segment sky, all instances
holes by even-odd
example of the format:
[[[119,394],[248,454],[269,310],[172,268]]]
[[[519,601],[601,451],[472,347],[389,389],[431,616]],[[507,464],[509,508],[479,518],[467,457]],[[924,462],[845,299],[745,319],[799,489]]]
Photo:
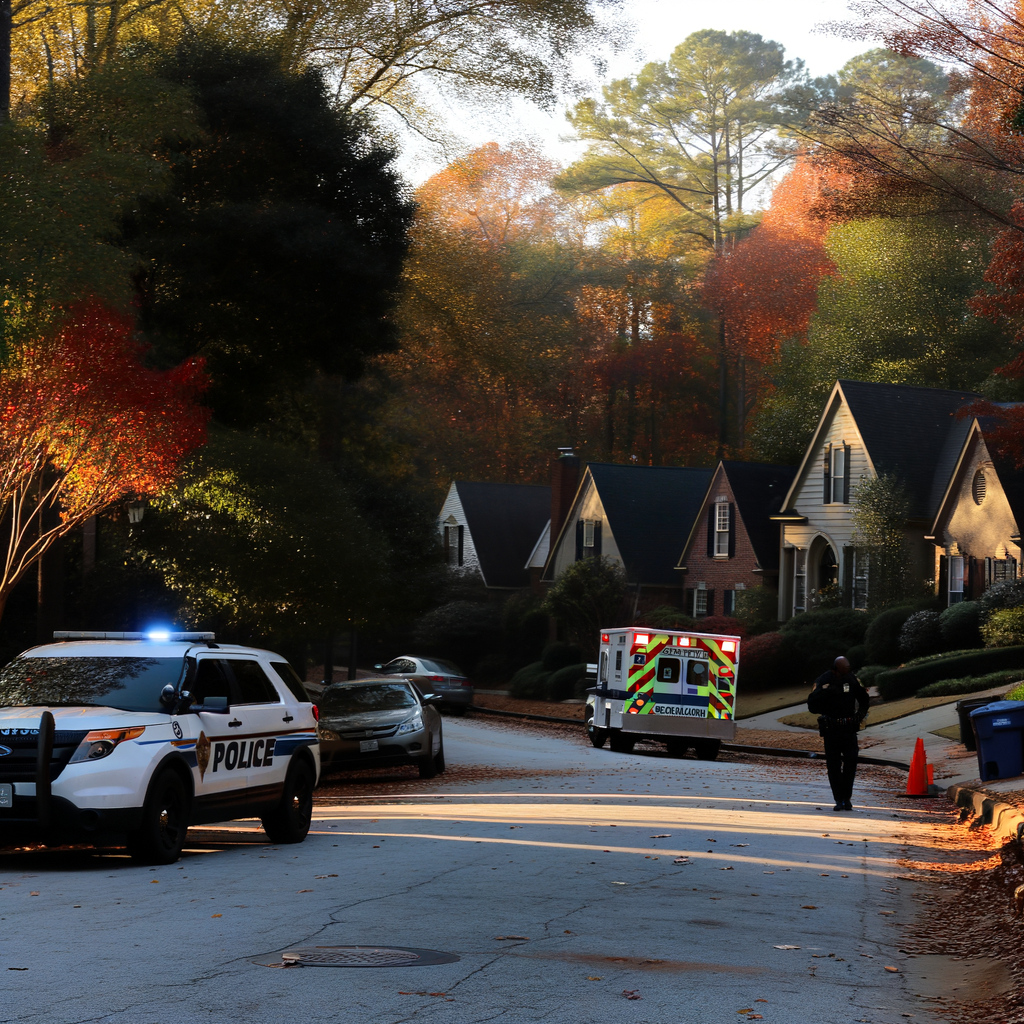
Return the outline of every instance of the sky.
[[[755,32],[784,45],[788,58],[803,58],[811,75],[820,76],[836,71],[851,57],[879,43],[846,40],[815,30],[816,25],[850,16],[844,0],[719,0],[715,4],[678,0],[625,0],[624,16],[632,22],[635,30],[631,44],[618,54],[610,54],[608,72],[601,80],[593,76],[591,93],[598,94],[602,82],[631,75],[649,61],[666,59],[674,47],[692,32],[708,28],[728,31],[743,30]],[[503,143],[527,139],[535,141],[552,158],[567,164],[581,152],[580,144],[572,142],[564,111],[572,101],[568,96],[554,111],[545,112],[526,102],[513,99],[497,108],[442,108],[467,149],[492,141]],[[409,138],[400,161],[405,176],[418,185],[446,163],[445,155],[434,147]]]

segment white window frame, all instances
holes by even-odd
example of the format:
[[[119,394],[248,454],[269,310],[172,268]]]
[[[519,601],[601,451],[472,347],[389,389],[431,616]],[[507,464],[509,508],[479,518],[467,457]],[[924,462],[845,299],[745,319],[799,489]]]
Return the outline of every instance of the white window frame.
[[[583,520],[583,548],[595,548],[595,531],[596,521],[592,520]]]
[[[948,562],[948,604],[950,605],[962,602],[964,598],[964,555],[950,555]]]
[[[729,558],[730,509],[728,502],[723,500],[717,500],[715,507],[715,521],[714,558]]]
[[[694,590],[693,617],[707,616],[707,588],[705,583],[697,583]]]
[[[831,457],[830,478],[832,503],[844,503],[844,495],[846,464],[846,450],[844,445],[840,443],[832,446]]]
[[[807,549],[797,548],[794,551],[794,574],[793,609],[794,615],[806,611],[807,591],[806,585],[807,573]]]

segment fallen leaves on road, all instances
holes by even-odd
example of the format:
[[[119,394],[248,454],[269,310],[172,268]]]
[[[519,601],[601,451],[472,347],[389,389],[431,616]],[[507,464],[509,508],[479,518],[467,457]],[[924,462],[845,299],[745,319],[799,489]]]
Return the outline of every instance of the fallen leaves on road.
[[[729,844],[733,847],[740,848],[745,848],[750,846],[750,843],[739,843],[737,844]]]
[[[495,941],[505,941],[510,940],[529,941],[529,937],[516,935],[509,935],[505,936],[494,936]]]
[[[726,867],[722,867],[718,870],[728,871],[730,871],[734,870],[734,866],[728,866]]]
[[[26,967],[9,967],[8,970],[15,971],[27,971],[30,969]]]
[[[640,995],[639,990],[623,990],[623,994],[626,999],[633,1000],[641,1000],[643,997]]]
[[[895,966],[886,965],[884,968],[886,971],[894,973],[899,973],[899,968]]]
[[[693,862],[687,857],[682,856],[674,859],[673,864],[689,864]]]
[[[321,875],[315,875],[314,878],[317,879],[325,879],[339,876],[335,873],[331,874]],[[311,891],[313,890],[308,890]]]
[[[216,914],[211,915],[211,918],[220,918],[224,915],[218,913]]]
[[[802,905],[801,908],[802,909],[814,910],[819,909],[814,905]]]
[[[588,976],[587,979],[589,981],[598,981],[603,980],[602,977],[598,976]]]
[[[780,944],[782,945],[775,945],[774,948],[782,950],[793,950],[802,948],[798,945]]]
[[[298,889],[297,894],[312,892],[315,890],[311,889],[304,889],[303,890],[299,890]]]
[[[672,834],[661,834],[659,835],[653,835],[648,838],[652,839],[670,838]]]
[[[151,879],[153,880],[150,880],[150,884],[159,884],[159,880],[155,879]]]
[[[31,891],[29,896],[39,896],[41,892],[35,891]]]
[[[623,886],[628,885],[628,883],[623,881],[614,881],[611,883],[615,885],[619,885]]]

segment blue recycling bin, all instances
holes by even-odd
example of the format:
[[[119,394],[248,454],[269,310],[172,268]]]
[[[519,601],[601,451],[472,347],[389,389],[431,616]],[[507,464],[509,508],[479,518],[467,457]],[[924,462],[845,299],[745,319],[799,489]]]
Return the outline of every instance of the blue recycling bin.
[[[977,751],[980,779],[984,781],[1014,777],[1024,774],[1024,701],[998,701],[976,709],[969,714],[977,740]]]

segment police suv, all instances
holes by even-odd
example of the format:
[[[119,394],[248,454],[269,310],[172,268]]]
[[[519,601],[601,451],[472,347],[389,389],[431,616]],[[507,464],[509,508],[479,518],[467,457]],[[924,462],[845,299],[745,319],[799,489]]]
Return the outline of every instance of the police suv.
[[[215,643],[213,633],[167,633],[58,632],[54,643],[29,649],[0,670],[0,844],[23,834],[88,842],[122,834],[134,859],[150,863],[171,863],[179,857],[189,825],[256,815],[274,843],[300,843],[308,833],[320,765],[316,726],[317,713],[297,675],[282,657],[259,649]]]

